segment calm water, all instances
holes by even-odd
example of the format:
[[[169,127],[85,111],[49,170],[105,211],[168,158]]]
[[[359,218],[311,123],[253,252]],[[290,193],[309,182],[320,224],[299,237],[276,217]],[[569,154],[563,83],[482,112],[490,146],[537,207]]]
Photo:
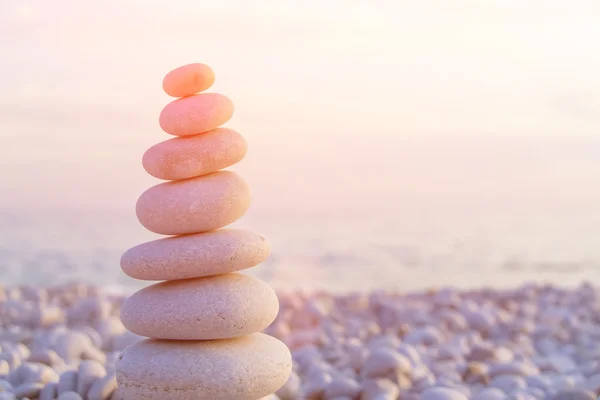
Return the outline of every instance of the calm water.
[[[269,260],[251,271],[279,288],[325,288],[333,291],[366,290],[377,288],[395,288],[403,290],[443,285],[470,286],[508,286],[530,281],[548,281],[566,285],[577,284],[584,280],[600,283],[600,214],[574,210],[568,213],[542,212],[531,206],[531,211],[512,214],[459,212],[453,213],[414,211],[379,217],[373,213],[330,215],[250,214],[234,226],[251,228],[269,236],[275,250]],[[109,287],[132,289],[141,285],[121,273],[118,260],[123,251],[138,243],[156,238],[139,225],[132,210],[115,212],[85,211],[55,211],[50,212],[2,210],[0,214],[0,275],[4,285],[20,283],[46,284],[77,280],[89,281]]]

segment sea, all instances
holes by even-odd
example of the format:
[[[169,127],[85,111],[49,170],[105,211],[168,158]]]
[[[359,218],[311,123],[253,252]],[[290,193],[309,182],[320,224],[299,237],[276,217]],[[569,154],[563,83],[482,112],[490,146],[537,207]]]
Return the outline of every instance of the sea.
[[[454,212],[429,210],[387,212],[379,216],[376,210],[353,213],[289,214],[282,212],[250,213],[231,227],[252,229],[268,236],[274,249],[268,261],[246,272],[267,281],[279,290],[325,290],[336,293],[361,292],[379,290],[408,291],[447,287],[466,288],[489,287],[513,287],[534,282],[573,286],[586,282],[600,285],[600,206],[597,211],[571,209],[551,212],[533,205],[519,213],[463,210]],[[5,286],[28,284],[45,286],[77,281],[91,282],[115,292],[131,292],[150,283],[136,281],[121,273],[119,262],[122,253],[133,245],[161,237],[145,230],[136,219],[134,209],[110,210],[56,210],[4,209],[0,211],[0,282]]]

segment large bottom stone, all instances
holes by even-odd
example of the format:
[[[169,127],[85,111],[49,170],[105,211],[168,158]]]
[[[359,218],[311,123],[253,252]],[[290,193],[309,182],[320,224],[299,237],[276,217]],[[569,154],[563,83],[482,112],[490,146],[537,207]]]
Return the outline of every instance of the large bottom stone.
[[[285,384],[291,372],[292,361],[289,349],[280,341],[270,336],[260,333],[231,339],[208,341],[178,341],[145,339],[124,350],[117,361],[117,379],[123,400],[254,400],[260,399],[276,391]]]

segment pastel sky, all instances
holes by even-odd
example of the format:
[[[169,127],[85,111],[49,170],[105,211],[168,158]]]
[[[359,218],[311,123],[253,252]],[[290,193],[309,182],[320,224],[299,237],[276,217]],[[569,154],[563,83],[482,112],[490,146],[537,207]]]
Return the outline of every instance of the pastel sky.
[[[600,165],[600,3],[596,0],[453,0],[303,0],[299,1],[107,0],[100,2],[65,0],[0,0],[0,129],[1,207],[130,208],[141,191],[156,182],[141,170],[141,153],[154,143],[168,139],[156,124],[160,110],[170,100],[161,90],[161,79],[169,69],[192,62],[205,62],[214,68],[218,79],[212,90],[229,95],[236,105],[236,115],[227,125],[245,135],[251,147],[247,158],[237,168],[254,187],[255,205],[264,209],[397,207],[398,202],[421,203],[436,197],[459,202],[469,199],[504,202],[547,199],[550,194],[573,206],[599,204]]]

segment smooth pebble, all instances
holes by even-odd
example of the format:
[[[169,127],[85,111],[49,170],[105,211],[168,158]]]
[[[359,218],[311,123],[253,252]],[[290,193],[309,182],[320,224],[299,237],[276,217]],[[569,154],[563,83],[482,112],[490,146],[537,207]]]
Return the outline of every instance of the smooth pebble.
[[[199,63],[194,63],[181,66],[167,73],[163,80],[162,86],[165,93],[173,97],[183,97],[192,95],[206,90],[211,87],[215,79],[214,71],[207,65]]]
[[[31,382],[29,383],[25,383],[14,388],[14,393],[18,398],[27,397],[37,397],[42,389],[43,389],[44,385],[43,383],[35,383]]]
[[[83,400],[83,398],[77,393],[72,391],[68,391],[61,394],[59,396],[57,400]]]
[[[207,175],[182,181],[166,182],[147,189],[139,198],[136,205],[136,212],[138,219],[144,227],[153,232],[166,235],[177,235],[206,232],[227,226],[243,216],[250,206],[251,196],[249,187],[239,175],[231,171],[219,171]]]
[[[390,380],[386,378],[381,378],[377,379],[368,379],[361,382],[361,389],[360,400],[396,400],[400,393],[399,388]]]
[[[184,279],[209,276],[243,270],[254,266],[266,260],[270,253],[271,247],[269,241],[259,234],[250,231],[235,229],[223,229],[204,233],[166,238],[140,244],[126,251],[121,258],[121,268],[130,277],[143,280],[167,280]]]
[[[233,116],[234,110],[234,106],[231,100],[223,95],[215,93],[203,93],[175,100],[167,105],[162,111],[159,118],[159,123],[161,127],[166,133],[177,136],[186,136],[200,134],[219,127],[225,123]]]
[[[154,145],[143,154],[142,161],[143,167],[151,175],[159,179],[168,180],[181,180],[201,176],[232,166],[243,159],[247,151],[247,142],[240,134],[233,130],[224,128],[218,128],[195,136],[173,138]]]
[[[292,371],[289,377],[286,382],[276,393],[281,400],[294,400],[300,396],[301,383],[300,379],[298,375],[295,371]]]
[[[117,388],[116,373],[112,373],[101,378],[96,380],[91,387],[87,395],[88,400],[105,400],[109,399],[112,394]]]
[[[46,384],[40,392],[39,396],[39,400],[55,400],[58,395],[57,390],[58,384],[55,382],[51,382]]]
[[[391,349],[384,348],[373,351],[367,358],[361,370],[361,376],[364,378],[376,378],[385,377],[391,373],[406,373],[410,371],[411,367],[410,360],[403,355],[398,353]]]
[[[575,389],[571,390],[562,390],[557,393],[553,396],[551,400],[595,400],[596,398],[593,392],[579,389],[580,390]]]
[[[78,370],[78,377],[77,381],[76,390],[82,397],[86,397],[90,389],[96,380],[101,378],[106,375],[106,370],[104,366],[97,361],[89,360],[85,360],[80,363]]]
[[[435,387],[424,390],[420,395],[419,400],[468,400],[468,397],[459,391],[451,388],[443,387]]]
[[[356,398],[360,393],[361,389],[360,384],[353,379],[347,377],[341,376],[337,376],[332,378],[331,382],[326,386],[324,393],[325,398],[330,398],[346,396],[350,398]]]
[[[146,339],[126,349],[117,362],[117,380],[124,399],[170,400],[255,400],[266,396],[275,392],[285,384],[292,370],[292,360],[288,348],[280,341],[270,336],[258,333],[237,338],[214,341],[201,341],[187,342]]]
[[[161,339],[188,340],[209,340],[235,337],[261,331],[267,327],[276,317],[279,307],[276,295],[272,288],[262,281],[252,276],[236,273],[210,277],[163,282],[149,286],[137,292],[127,299],[122,308],[122,321],[128,329],[139,335]]]
[[[484,388],[474,394],[471,398],[471,400],[506,400],[508,397],[503,391],[497,388]]]
[[[76,391],[77,387],[77,371],[73,370],[67,370],[60,375],[58,384],[57,391],[59,395],[68,392]]]

